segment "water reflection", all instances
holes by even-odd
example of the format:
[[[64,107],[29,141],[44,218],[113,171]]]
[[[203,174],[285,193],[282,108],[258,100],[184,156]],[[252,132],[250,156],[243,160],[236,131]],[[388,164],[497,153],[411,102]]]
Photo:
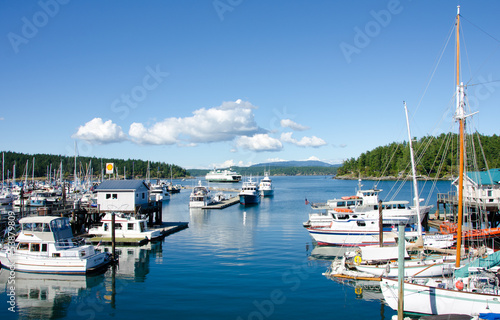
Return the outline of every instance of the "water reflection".
[[[15,287],[15,304],[16,312],[21,318],[38,319],[46,319],[63,318],[74,311],[77,315],[88,318],[108,308],[115,309],[117,296],[124,294],[130,283],[144,282],[149,273],[150,257],[154,257],[157,262],[162,263],[162,242],[155,242],[139,247],[116,247],[119,258],[119,263],[104,270],[100,274],[86,275],[58,275],[15,272],[14,282],[9,281],[10,270],[0,269],[0,294],[1,300],[8,302],[10,298],[10,286]],[[111,251],[111,246],[99,246],[102,251]],[[4,314],[8,310],[6,308],[0,314]]]
[[[104,279],[104,274],[99,274],[90,276],[80,275],[62,275],[40,274],[18,272],[12,277],[13,281],[9,281],[9,270],[3,268],[0,272],[0,280],[1,286],[0,293],[5,293],[10,301],[10,287],[15,288],[15,297],[16,311],[20,314],[28,315],[29,318],[40,319],[65,317],[69,306],[73,298],[78,296],[83,292],[99,285]]]

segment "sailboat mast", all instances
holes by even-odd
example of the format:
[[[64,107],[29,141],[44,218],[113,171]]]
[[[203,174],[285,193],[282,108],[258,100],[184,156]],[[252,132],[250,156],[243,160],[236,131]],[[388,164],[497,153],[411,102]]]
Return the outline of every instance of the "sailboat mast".
[[[407,105],[406,107],[406,102],[404,102],[404,106],[405,110],[407,126],[409,143],[410,153],[412,168],[413,183],[414,191],[414,204],[416,208],[417,214],[418,223],[417,224],[418,230],[417,230],[419,238],[423,237],[422,236],[422,229],[420,215],[420,209],[418,191],[418,185],[416,175],[414,156],[412,144],[412,140],[410,128],[409,123]]]
[[[459,39],[460,19],[460,5],[457,9],[456,36],[456,99],[457,103],[456,110],[456,117],[459,122],[459,127],[460,133],[459,140],[459,176],[458,199],[458,210],[457,233],[457,243],[456,266],[458,269],[460,266],[461,255],[462,235],[463,207],[463,195],[464,173],[464,123],[465,119],[463,107],[463,86],[460,85],[460,45]]]

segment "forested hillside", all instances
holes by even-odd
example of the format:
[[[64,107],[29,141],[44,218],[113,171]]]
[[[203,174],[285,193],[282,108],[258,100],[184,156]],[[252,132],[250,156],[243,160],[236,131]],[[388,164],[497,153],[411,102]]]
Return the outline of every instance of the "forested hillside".
[[[22,175],[27,173],[27,177],[47,177],[49,170],[54,174],[55,169],[58,173],[61,164],[64,178],[72,177],[74,172],[75,162],[75,158],[60,155],[40,154],[32,154],[34,155],[5,151],[5,178],[12,177],[14,163],[16,166],[15,179],[20,179]],[[125,169],[126,173],[126,177],[131,177],[133,173],[136,178],[145,178],[148,166],[148,162],[143,160],[136,160],[130,159],[126,160],[113,158],[77,157],[77,174],[83,176],[88,172],[98,176],[100,175],[106,163],[113,163],[121,177]],[[163,162],[149,162],[151,178],[170,178],[171,167],[173,178],[183,177],[187,176],[186,170],[176,165]],[[33,162],[35,163],[33,171]]]
[[[272,167],[270,171],[271,176],[272,175],[335,175],[339,166],[323,167],[325,166],[308,166],[306,167]],[[236,172],[244,176],[262,176],[265,170],[270,170],[263,167],[258,167],[255,166],[251,167],[232,167],[231,170]],[[188,169],[190,176],[204,176],[211,170],[196,169]]]
[[[368,177],[381,177],[392,176],[396,177],[402,174],[408,174],[411,169],[410,153],[407,141],[400,143],[395,142],[388,145],[375,148],[362,154],[357,158],[347,159],[338,170],[337,176]],[[437,137],[426,136],[413,143],[417,165],[417,174],[434,178],[441,178],[458,174],[458,160],[457,152],[458,144],[458,134],[443,134]],[[496,135],[490,136],[475,134],[466,141],[467,157],[467,164],[468,170],[479,171],[494,168],[500,168],[500,137]]]

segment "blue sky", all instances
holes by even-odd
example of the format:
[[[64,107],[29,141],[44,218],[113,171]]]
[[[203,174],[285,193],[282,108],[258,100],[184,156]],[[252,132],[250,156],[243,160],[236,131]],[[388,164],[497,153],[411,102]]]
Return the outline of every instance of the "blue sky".
[[[207,168],[229,165],[246,165],[270,161],[318,159],[330,163],[338,163],[379,146],[406,139],[403,99],[408,105],[413,135],[419,137],[453,130],[454,38],[450,39],[447,49],[443,50],[454,24],[457,5],[461,5],[464,38],[462,74],[469,86],[470,111],[481,111],[474,119],[478,132],[489,135],[498,134],[500,91],[499,41],[500,37],[500,1],[322,1],[274,0],[82,1],[57,0],[17,1],[0,1],[1,66],[0,117],[1,149],[15,152],[73,155],[75,140],[81,156],[128,158],[174,163],[186,168]]]

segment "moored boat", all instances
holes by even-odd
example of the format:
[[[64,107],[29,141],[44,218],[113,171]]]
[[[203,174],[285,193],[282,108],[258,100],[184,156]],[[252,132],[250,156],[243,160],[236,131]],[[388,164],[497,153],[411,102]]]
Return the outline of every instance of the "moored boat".
[[[264,178],[262,178],[259,184],[260,195],[264,197],[269,196],[273,196],[274,194],[274,189],[272,183],[272,181],[269,176],[270,174],[270,172],[266,171],[264,173]]]
[[[39,216],[21,218],[19,221],[21,228],[20,234],[16,238],[14,246],[5,245],[0,251],[0,260],[2,267],[7,268],[14,267],[16,271],[40,273],[69,274],[83,274],[97,270],[109,264],[110,260],[110,254],[97,252],[92,245],[84,245],[74,239],[68,218],[61,217]]]
[[[147,220],[132,216],[128,216],[122,213],[106,213],[104,217],[101,220],[101,225],[93,227],[89,229],[88,233],[92,235],[106,237],[111,237],[111,232],[112,214],[115,214],[115,237],[137,239],[146,239],[150,241],[161,237],[161,232],[157,230],[149,230],[147,226]]]
[[[253,177],[249,177],[245,182],[244,180],[241,190],[239,194],[240,204],[247,205],[256,204],[260,203],[260,198],[259,187],[257,183],[251,178]]]

